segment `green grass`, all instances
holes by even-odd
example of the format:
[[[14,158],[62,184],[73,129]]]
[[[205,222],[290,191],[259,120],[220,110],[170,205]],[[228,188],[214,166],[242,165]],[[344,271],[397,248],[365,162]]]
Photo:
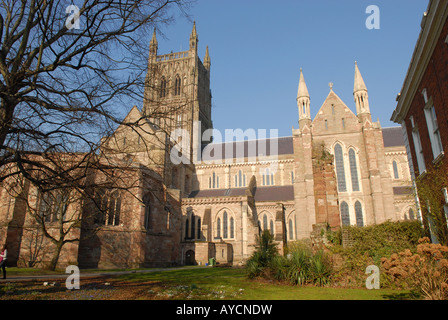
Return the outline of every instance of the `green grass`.
[[[152,282],[159,283],[172,293],[174,289],[188,291],[188,296],[197,299],[220,299],[243,300],[384,300],[411,299],[411,294],[407,291],[384,289],[377,290],[336,288],[304,287],[280,284],[275,282],[248,280],[245,269],[207,268],[185,270],[127,274],[119,276],[117,279],[133,282]],[[185,298],[185,294],[178,297]]]

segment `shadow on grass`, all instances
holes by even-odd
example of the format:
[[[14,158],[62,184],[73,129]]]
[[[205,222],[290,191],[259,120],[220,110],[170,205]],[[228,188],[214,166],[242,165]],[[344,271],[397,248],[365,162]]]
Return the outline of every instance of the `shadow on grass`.
[[[421,298],[415,293],[411,292],[400,292],[402,293],[398,293],[386,294],[382,295],[383,298],[387,300],[396,300],[394,301],[403,300],[417,300]]]

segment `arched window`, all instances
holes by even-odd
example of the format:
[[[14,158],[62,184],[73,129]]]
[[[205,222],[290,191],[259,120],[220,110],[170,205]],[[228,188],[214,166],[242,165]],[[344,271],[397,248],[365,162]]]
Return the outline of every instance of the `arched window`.
[[[396,161],[393,161],[393,165],[394,179],[399,179],[399,174],[398,165]]]
[[[334,149],[335,155],[336,169],[338,185],[338,191],[341,192],[346,192],[347,190],[346,185],[345,172],[343,156],[342,147],[338,144],[337,143]]]
[[[180,95],[181,91],[181,78],[177,75],[175,80],[174,95],[176,96]]]
[[[274,185],[274,177],[273,173],[271,173],[269,168],[266,168],[265,173],[263,175],[263,185],[266,186]]]
[[[221,238],[221,220],[219,217],[217,220],[217,238]]]
[[[219,176],[214,172],[213,172],[209,179],[209,189],[219,189]]]
[[[271,235],[274,235],[274,225],[273,220],[270,220],[270,231]]]
[[[358,201],[356,201],[355,206],[355,210],[356,220],[357,226],[362,227],[364,226],[363,217],[363,212],[361,203]]]
[[[340,208],[341,214],[342,225],[345,226],[349,226],[350,224],[349,208],[347,203],[344,201],[343,201]]]
[[[144,228],[148,231],[150,230],[152,226],[151,219],[151,210],[150,199],[149,195],[145,195],[143,198],[144,210]]]
[[[201,239],[201,218],[198,218],[197,233],[197,239]]]
[[[162,77],[160,85],[160,98],[162,98],[166,97],[166,93],[167,83],[165,77]]]
[[[121,202],[121,198],[120,193],[116,190],[106,190],[102,189],[97,192],[95,202],[97,206],[98,211],[96,216],[95,223],[111,226],[117,226],[120,224]]]
[[[411,220],[415,220],[415,215],[413,209],[411,209],[413,208],[409,209],[409,219]]]
[[[264,214],[263,219],[263,230],[268,230],[268,223],[267,216],[268,215]]]
[[[356,156],[355,151],[352,149],[350,149],[349,154],[350,170],[351,174],[352,188],[353,191],[358,191],[360,190],[359,185],[358,172]]]
[[[189,238],[194,239],[195,237],[196,228],[195,223],[195,218],[194,214],[192,214],[191,219],[191,237]]]
[[[226,239],[228,238],[228,215],[226,211],[224,211],[223,216],[223,238]]]
[[[242,170],[239,170],[238,174],[236,175],[235,176],[235,187],[246,187],[246,176],[247,175],[243,174]]]
[[[67,210],[69,197],[67,192],[60,190],[62,191],[57,191],[42,193],[40,194],[39,211],[40,216],[44,222],[55,222],[62,217],[62,219],[65,215]]]
[[[230,219],[230,237],[232,240],[235,236],[234,232],[235,228],[234,223],[234,219],[232,216]]]
[[[189,237],[189,229],[190,223],[189,225],[189,220],[187,217],[185,225],[185,239],[188,239]]]
[[[292,240],[294,239],[293,227],[293,223],[292,219],[289,219],[288,225],[289,233],[288,231],[289,237],[289,239]]]

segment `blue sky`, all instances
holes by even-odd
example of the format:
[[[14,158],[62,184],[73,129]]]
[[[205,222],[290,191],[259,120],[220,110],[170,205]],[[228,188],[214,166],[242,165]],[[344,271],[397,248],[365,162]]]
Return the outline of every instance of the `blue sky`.
[[[202,60],[208,44],[212,61],[211,86],[213,97],[212,115],[215,128],[222,132],[226,129],[278,129],[279,136],[290,136],[292,127],[298,128],[298,113],[296,101],[300,67],[302,67],[311,98],[311,114],[313,119],[329,92],[328,82],[333,82],[335,92],[351,110],[355,110],[353,98],[354,62],[358,61],[359,67],[369,91],[372,119],[380,120],[382,127],[397,126],[389,120],[396,105],[396,96],[400,92],[420,30],[421,19],[428,3],[424,0],[330,0],[282,0],[278,1],[256,0],[198,0],[189,12],[192,20],[196,21],[199,40],[199,53]],[[159,54],[187,50],[192,21],[178,14],[174,24],[161,28],[164,36],[158,35]],[[370,5],[376,5],[380,10],[380,30],[370,30],[366,26],[366,8]]]

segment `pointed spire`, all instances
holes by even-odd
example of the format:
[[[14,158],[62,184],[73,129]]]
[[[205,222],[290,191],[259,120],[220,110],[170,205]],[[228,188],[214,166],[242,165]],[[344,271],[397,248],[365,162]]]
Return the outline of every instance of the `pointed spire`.
[[[361,74],[358,67],[356,60],[355,63],[355,74],[354,89],[354,93],[362,90],[367,91],[367,88],[365,84]]]
[[[154,28],[154,30],[152,38],[150,44],[150,54],[156,56],[157,54],[158,48],[158,44],[156,34],[156,28]]]
[[[310,104],[310,98],[303,74],[302,67],[300,70],[300,75],[299,86],[298,91],[297,102],[299,113],[299,125],[300,129],[304,129],[305,127],[309,127],[311,123]]]
[[[151,44],[158,44],[157,39],[156,32],[156,28],[154,28],[153,35],[151,40]]]
[[[190,38],[193,39],[197,39],[196,23],[195,20],[193,24],[193,28]]]
[[[194,20],[193,28],[192,32],[190,36],[190,50],[194,49],[193,50],[197,53],[197,49],[198,39],[196,28],[196,23]]]
[[[353,93],[356,106],[357,114],[359,116],[366,114],[370,115],[369,99],[368,95],[368,91],[360,72],[356,61],[355,63],[355,72],[354,89],[354,93]]]
[[[310,98],[308,91],[303,74],[302,69],[301,67],[300,70],[300,78],[299,83],[298,94],[297,98],[306,97]]]
[[[209,53],[209,49],[207,45],[206,50],[206,51],[204,59],[204,67],[208,70],[210,70],[211,62],[210,56]]]

